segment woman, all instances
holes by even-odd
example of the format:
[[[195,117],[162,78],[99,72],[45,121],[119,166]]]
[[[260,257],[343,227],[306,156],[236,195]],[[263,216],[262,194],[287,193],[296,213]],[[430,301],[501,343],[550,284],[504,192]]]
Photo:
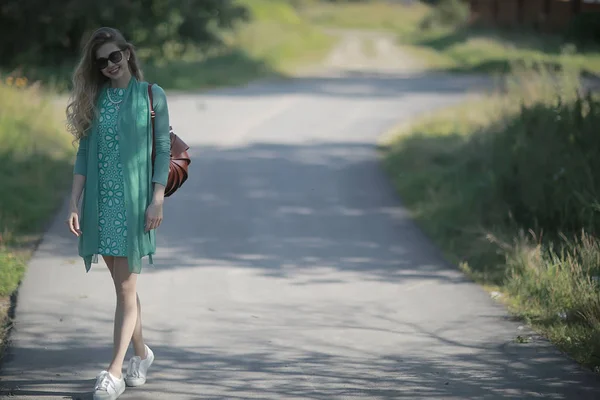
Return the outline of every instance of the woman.
[[[67,126],[78,142],[69,214],[67,221],[70,231],[79,238],[78,250],[88,273],[98,254],[102,256],[112,277],[116,292],[116,306],[113,337],[113,358],[107,369],[98,375],[94,391],[94,399],[117,399],[124,391],[126,386],[138,386],[145,383],[147,371],[154,359],[153,351],[144,343],[142,332],[141,305],[136,290],[137,275],[141,273],[143,257],[148,256],[150,265],[155,251],[155,229],[162,223],[163,215],[164,190],[167,182],[170,154],[169,117],[165,92],[157,85],[152,86],[155,116],[155,160],[152,164],[152,131],[148,88],[138,64],[134,47],[126,41],[120,32],[111,28],[100,28],[91,35],[83,50],[83,54],[73,76],[73,92],[67,110]],[[122,374],[123,362],[131,340],[136,354],[129,362],[126,376]],[[82,210],[77,208],[83,191]]]

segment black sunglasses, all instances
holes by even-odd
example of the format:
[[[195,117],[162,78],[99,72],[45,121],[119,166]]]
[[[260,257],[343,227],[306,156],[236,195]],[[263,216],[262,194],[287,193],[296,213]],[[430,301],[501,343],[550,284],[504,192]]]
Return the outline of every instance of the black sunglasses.
[[[103,57],[98,58],[95,60],[96,64],[100,70],[104,69],[108,66],[108,62],[109,60],[114,64],[120,63],[123,57],[122,52],[122,50],[118,50],[113,52],[109,54],[107,58]]]

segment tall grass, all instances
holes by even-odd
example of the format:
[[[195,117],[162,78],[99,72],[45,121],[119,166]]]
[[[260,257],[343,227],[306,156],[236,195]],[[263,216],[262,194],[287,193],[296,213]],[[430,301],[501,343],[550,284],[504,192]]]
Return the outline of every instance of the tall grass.
[[[600,136],[596,133],[600,122],[600,98],[583,94],[578,82],[578,70],[567,70],[559,76],[540,68],[536,71],[523,68],[509,78],[506,91],[453,108],[415,123],[386,144],[384,163],[405,202],[424,229],[443,249],[447,257],[475,280],[492,289],[502,291],[512,311],[546,334],[551,340],[587,366],[600,367],[600,261],[599,220],[600,176],[597,154],[600,150]]]
[[[26,264],[46,225],[63,199],[70,180],[74,148],[61,120],[57,117],[59,108],[54,96],[48,89],[43,90],[37,85],[30,85],[25,78],[0,77],[0,279],[0,356],[2,355],[10,325],[8,313],[10,309],[10,297],[16,290],[25,272]]]
[[[413,55],[419,57],[428,64],[430,68],[448,70],[456,72],[483,72],[510,73],[515,65],[536,62],[545,64],[549,68],[558,70],[564,67],[580,69],[585,74],[600,74],[600,47],[581,43],[568,38],[567,32],[552,34],[529,30],[525,27],[499,28],[468,25],[469,7],[466,2],[458,0],[442,0],[428,11],[419,23],[419,28],[410,30],[403,29],[398,31],[399,39]]]
[[[0,181],[2,185],[0,192],[0,296],[10,295],[19,282],[23,269],[23,247],[43,229],[44,225],[62,199],[70,177],[71,160],[74,150],[69,137],[65,132],[61,121],[57,116],[57,109],[51,98],[36,86],[28,86],[26,80],[9,78],[0,81]]]

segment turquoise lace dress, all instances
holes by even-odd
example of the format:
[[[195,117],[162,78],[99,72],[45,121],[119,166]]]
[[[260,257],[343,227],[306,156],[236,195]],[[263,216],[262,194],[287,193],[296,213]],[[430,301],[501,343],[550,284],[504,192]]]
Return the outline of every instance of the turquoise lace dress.
[[[104,94],[100,109],[98,137],[98,153],[99,183],[98,214],[99,244],[98,254],[112,256],[127,256],[127,229],[126,212],[124,198],[124,185],[122,165],[119,150],[119,133],[117,129],[117,116],[126,91],[122,89],[109,87]]]

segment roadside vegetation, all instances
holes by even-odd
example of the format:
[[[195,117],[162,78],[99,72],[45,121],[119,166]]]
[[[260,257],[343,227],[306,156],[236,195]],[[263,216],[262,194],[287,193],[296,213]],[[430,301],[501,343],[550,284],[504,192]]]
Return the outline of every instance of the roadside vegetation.
[[[10,297],[16,290],[25,270],[25,265],[39,239],[42,231],[62,200],[71,178],[71,161],[74,151],[70,138],[65,135],[61,119],[57,113],[52,97],[34,85],[30,85],[25,78],[15,79],[8,78],[0,81],[0,162],[0,180],[2,187],[0,194],[0,339],[4,339],[4,335],[11,325],[7,317],[11,305]]]
[[[418,1],[408,4],[380,0],[366,1],[355,1],[345,2],[310,0],[292,0],[291,2],[302,16],[313,25],[325,28],[356,29],[384,31],[407,35],[415,33],[419,28],[419,23],[431,12],[432,7],[424,3]]]
[[[296,6],[307,20],[316,25],[329,28],[382,30],[396,34],[402,47],[429,69],[456,72],[510,73],[514,66],[540,65],[557,70],[563,67],[577,68],[584,74],[600,74],[600,45],[587,43],[581,39],[589,32],[600,31],[600,21],[588,21],[585,17],[577,20],[562,34],[541,34],[525,29],[490,29],[467,25],[469,15],[467,2],[459,0],[447,0],[420,2],[392,2],[375,0],[366,2],[319,2],[312,0],[296,0]]]
[[[169,27],[162,15],[162,3],[156,0],[154,11],[145,16],[148,27],[139,28],[136,19],[115,19],[103,20],[94,14],[85,33],[97,26],[108,25],[117,27],[136,45],[146,80],[160,83],[165,89],[192,90],[244,84],[260,78],[283,78],[293,73],[299,66],[317,61],[326,54],[336,42],[336,38],[325,33],[300,16],[295,8],[287,0],[229,0],[221,2],[211,1],[203,5],[197,5],[188,13],[202,13],[202,17],[194,18],[182,14],[173,16],[173,26]],[[70,75],[78,52],[79,36],[65,38],[65,47],[56,48],[55,41],[48,43],[37,37],[24,36],[18,39],[25,48],[35,48],[40,50],[4,58],[11,61],[0,66],[5,75],[24,76],[31,80],[40,80],[57,91],[64,92],[70,88]],[[175,27],[181,24],[196,24],[193,30],[183,29],[186,34],[177,33]],[[66,35],[63,21],[57,17],[56,35]],[[106,6],[116,12],[122,11],[118,0]],[[6,54],[15,47],[15,42],[6,46]],[[21,6],[25,11],[27,4],[38,0],[29,0]],[[161,34],[157,35],[152,32],[154,26]],[[0,39],[0,57],[3,49]],[[204,14],[214,16],[207,19]]]
[[[147,65],[145,69],[147,79],[159,82],[166,88],[179,89],[204,89],[213,87],[237,85],[261,78],[284,78],[293,74],[298,67],[319,61],[332,47],[336,41],[335,37],[325,33],[302,18],[289,2],[281,0],[240,0],[236,3],[248,9],[249,21],[236,24],[233,29],[221,32],[222,44],[204,52],[193,49],[185,55],[174,60],[161,60]]]
[[[600,371],[600,242],[597,235],[600,231],[600,162],[597,155],[600,150],[600,136],[596,133],[600,122],[600,99],[598,95],[586,94],[578,84],[579,71],[566,70],[560,75],[542,70],[519,70],[507,79],[507,91],[491,95],[424,117],[398,132],[382,146],[383,162],[404,202],[423,229],[443,250],[447,258],[491,292],[497,292],[513,312],[542,333],[584,365]]]

